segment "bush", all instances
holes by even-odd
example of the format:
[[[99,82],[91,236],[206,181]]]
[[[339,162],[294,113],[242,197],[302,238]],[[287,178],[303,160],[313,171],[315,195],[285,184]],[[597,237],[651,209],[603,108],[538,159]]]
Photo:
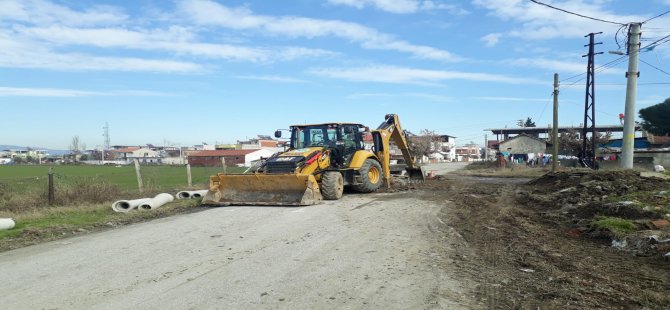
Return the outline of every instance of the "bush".
[[[78,178],[68,182],[56,182],[54,200],[54,205],[70,205],[93,204],[113,201],[124,194],[120,187],[103,180],[96,178]],[[42,193],[42,199],[48,202],[48,189],[44,189]]]

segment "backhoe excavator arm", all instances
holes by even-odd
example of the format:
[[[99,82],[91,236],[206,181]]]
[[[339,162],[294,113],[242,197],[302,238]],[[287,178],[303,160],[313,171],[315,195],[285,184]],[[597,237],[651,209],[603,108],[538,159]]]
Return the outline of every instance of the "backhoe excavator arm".
[[[386,114],[384,122],[380,124],[376,130],[372,131],[375,148],[375,152],[377,156],[381,161],[385,185],[390,188],[390,156],[389,152],[390,146],[389,147],[391,138],[401,151],[407,166],[406,169],[409,175],[410,179],[420,180],[424,180],[424,175],[411,153],[409,147],[405,134],[400,124],[399,117],[395,114]]]

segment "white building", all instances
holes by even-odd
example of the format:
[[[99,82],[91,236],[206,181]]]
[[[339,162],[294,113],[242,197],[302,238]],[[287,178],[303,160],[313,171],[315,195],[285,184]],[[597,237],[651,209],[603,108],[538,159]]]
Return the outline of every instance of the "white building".
[[[158,151],[152,150],[147,148],[133,147],[127,147],[129,148],[117,149],[110,152],[115,153],[115,160],[122,161],[126,163],[130,163],[137,159],[141,163],[154,163],[156,164],[161,163],[161,158]]]

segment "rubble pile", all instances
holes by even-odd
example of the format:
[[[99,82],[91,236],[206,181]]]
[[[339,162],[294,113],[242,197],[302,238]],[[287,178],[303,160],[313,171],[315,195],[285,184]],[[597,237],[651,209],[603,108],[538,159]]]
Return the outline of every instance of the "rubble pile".
[[[572,171],[566,172],[549,173],[529,182],[525,188],[517,192],[517,201],[531,207],[539,209],[544,219],[550,222],[565,226],[568,236],[577,237],[584,235],[596,239],[604,239],[612,243],[612,246],[633,252],[638,255],[649,255],[670,253],[670,199],[670,182],[664,179],[642,176],[636,171]]]

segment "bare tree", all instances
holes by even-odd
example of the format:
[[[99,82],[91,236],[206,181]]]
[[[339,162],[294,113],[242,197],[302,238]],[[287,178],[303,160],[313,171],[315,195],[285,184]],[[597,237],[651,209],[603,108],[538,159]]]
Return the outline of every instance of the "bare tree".
[[[578,156],[582,149],[583,141],[580,137],[580,132],[576,130],[568,130],[570,131],[561,134],[558,139],[559,148],[567,152],[572,155]],[[609,142],[611,136],[611,132],[604,133],[598,133],[595,140],[596,145],[603,144]],[[590,149],[592,147],[593,139],[587,138],[587,149]]]
[[[80,151],[80,141],[79,136],[75,135],[74,137],[73,135],[71,142],[69,150],[74,154],[78,154]]]
[[[420,157],[422,156],[426,156],[437,151],[441,151],[439,149],[440,136],[434,131],[426,129],[422,130],[420,135],[410,136],[408,139],[410,150],[414,156]]]
[[[82,147],[79,136],[77,135],[76,135],[72,137],[72,140],[70,146],[70,150],[71,152],[74,156],[74,161],[77,161],[79,158],[81,153]]]

